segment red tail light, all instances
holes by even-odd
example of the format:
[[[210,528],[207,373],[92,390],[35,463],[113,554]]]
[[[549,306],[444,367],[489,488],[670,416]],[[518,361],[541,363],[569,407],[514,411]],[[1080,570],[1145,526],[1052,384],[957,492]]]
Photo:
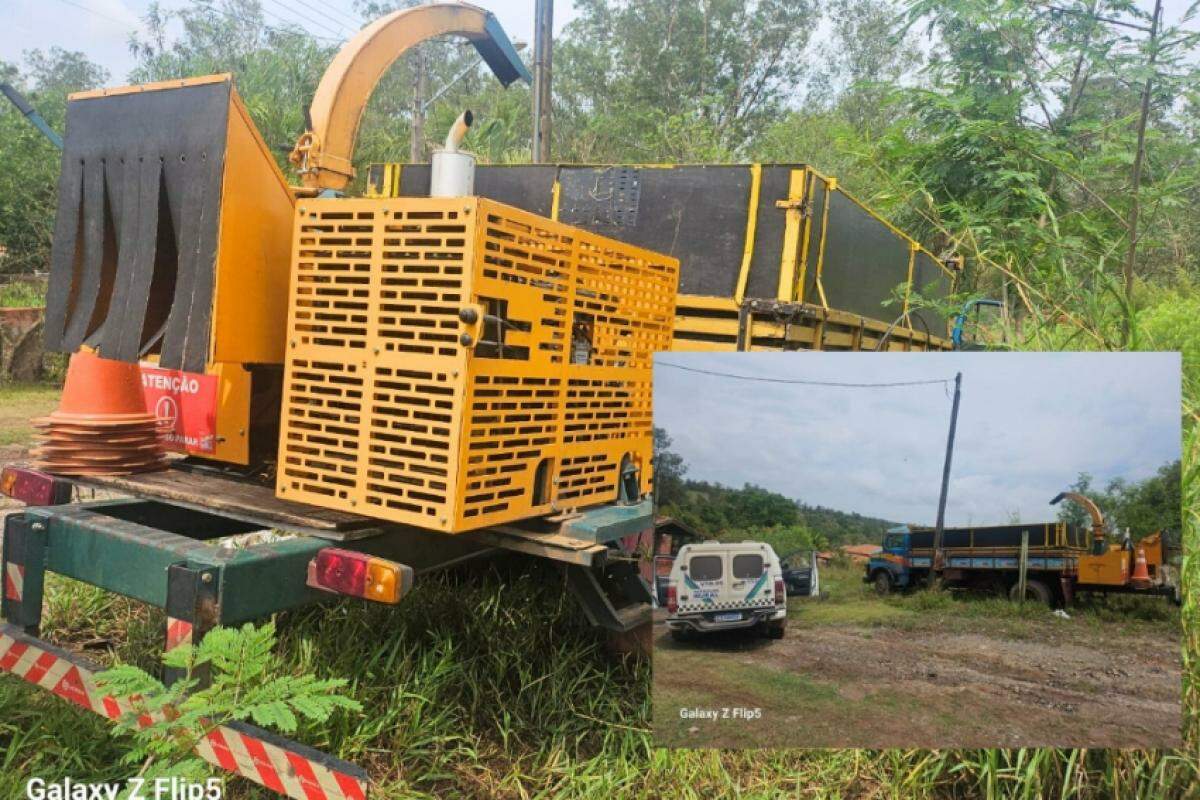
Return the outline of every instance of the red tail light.
[[[31,506],[44,506],[64,504],[70,502],[72,497],[72,484],[41,472],[23,467],[5,466],[0,474],[0,493]]]
[[[675,586],[667,586],[667,608],[669,613],[676,613],[678,609],[677,594],[677,590]]]
[[[309,564],[307,585],[330,592],[354,596],[373,601],[394,604],[412,587],[413,573],[411,567],[358,552],[336,548],[324,548]]]
[[[786,591],[784,581],[779,579],[774,582],[775,600],[776,605],[786,605]]]

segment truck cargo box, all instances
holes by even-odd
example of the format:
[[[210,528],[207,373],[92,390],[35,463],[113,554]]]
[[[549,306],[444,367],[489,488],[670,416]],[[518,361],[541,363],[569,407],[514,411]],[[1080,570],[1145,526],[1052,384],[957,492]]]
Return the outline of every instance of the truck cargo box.
[[[1090,532],[1085,528],[1060,522],[953,528],[946,528],[943,532],[943,547],[947,550],[1020,549],[1023,531],[1029,532],[1029,548],[1034,549],[1065,549],[1087,551],[1090,540]],[[914,550],[933,548],[934,528],[910,526],[911,536],[911,545]]]

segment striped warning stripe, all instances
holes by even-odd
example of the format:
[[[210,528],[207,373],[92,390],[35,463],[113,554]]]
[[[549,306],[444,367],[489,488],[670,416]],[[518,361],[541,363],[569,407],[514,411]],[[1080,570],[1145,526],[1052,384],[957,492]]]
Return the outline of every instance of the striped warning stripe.
[[[25,569],[23,565],[12,563],[8,563],[5,573],[5,596],[11,601],[20,602],[23,596],[24,577]]]
[[[193,642],[193,626],[190,622],[180,619],[167,617],[166,652],[183,645],[191,645]]]
[[[244,777],[295,800],[366,800],[367,776],[360,768],[248,725],[232,723],[215,728],[196,748],[198,755],[215,766]],[[11,625],[0,625],[0,668],[93,712],[114,720],[135,710],[137,698],[121,699],[105,694],[95,685],[95,668],[78,658],[22,633]],[[144,726],[151,722],[144,713],[138,721]]]

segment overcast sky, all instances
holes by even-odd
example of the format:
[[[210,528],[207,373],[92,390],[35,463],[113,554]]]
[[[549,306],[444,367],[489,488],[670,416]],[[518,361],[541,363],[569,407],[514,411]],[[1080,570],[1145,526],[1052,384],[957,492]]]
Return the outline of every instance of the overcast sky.
[[[1005,523],[1016,513],[1024,523],[1051,520],[1057,511],[1047,502],[1086,470],[1102,485],[1115,476],[1132,481],[1152,476],[1159,466],[1180,457],[1180,361],[1177,353],[956,353],[952,354],[720,353],[663,353],[657,357],[655,377],[655,424],[666,429],[689,468],[688,477],[739,487],[749,482],[808,503],[903,522],[931,524],[935,521],[955,371],[963,371],[963,387],[947,510],[947,525]],[[948,380],[948,384],[887,388],[836,388],[751,382],[681,371],[668,364],[747,376],[856,383]]]
[[[0,0],[3,23],[0,27],[0,59],[20,63],[26,50],[57,46],[81,51],[110,71],[109,85],[123,85],[133,64],[128,47],[129,35],[138,30],[151,0]],[[355,10],[354,0],[260,0],[269,25],[296,24],[330,44],[345,38],[363,24]],[[476,4],[494,12],[512,39],[532,41],[534,0],[475,0]],[[556,32],[577,15],[571,0],[558,0],[555,4],[555,28]],[[1164,16],[1168,25],[1178,21],[1193,0],[1164,0]],[[192,0],[160,0],[160,7],[167,11],[193,5]],[[1154,0],[1136,0],[1136,4],[1148,12],[1153,8]],[[818,27],[818,36],[827,35],[828,24]],[[1189,27],[1196,28],[1198,23],[1194,19]]]

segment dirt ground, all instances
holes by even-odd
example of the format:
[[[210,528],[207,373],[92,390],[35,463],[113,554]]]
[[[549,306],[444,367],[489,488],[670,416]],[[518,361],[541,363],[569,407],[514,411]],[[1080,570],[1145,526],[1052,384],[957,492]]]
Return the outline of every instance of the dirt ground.
[[[1003,747],[1058,746],[1141,748],[1181,746],[1181,664],[1178,628],[1165,608],[1150,607],[1151,621],[1113,619],[1112,611],[1072,610],[1072,619],[1063,619],[1042,608],[1011,615],[997,600],[973,605],[970,600],[946,599],[935,612],[907,608],[920,602],[869,597],[861,590],[839,607],[838,600],[791,599],[787,636],[780,642],[736,633],[679,644],[670,638],[659,610],[654,625],[654,727],[656,744],[670,746],[904,747]],[[683,709],[715,712],[717,719],[684,718]],[[1162,600],[1139,598],[1138,602],[1167,604]]]

